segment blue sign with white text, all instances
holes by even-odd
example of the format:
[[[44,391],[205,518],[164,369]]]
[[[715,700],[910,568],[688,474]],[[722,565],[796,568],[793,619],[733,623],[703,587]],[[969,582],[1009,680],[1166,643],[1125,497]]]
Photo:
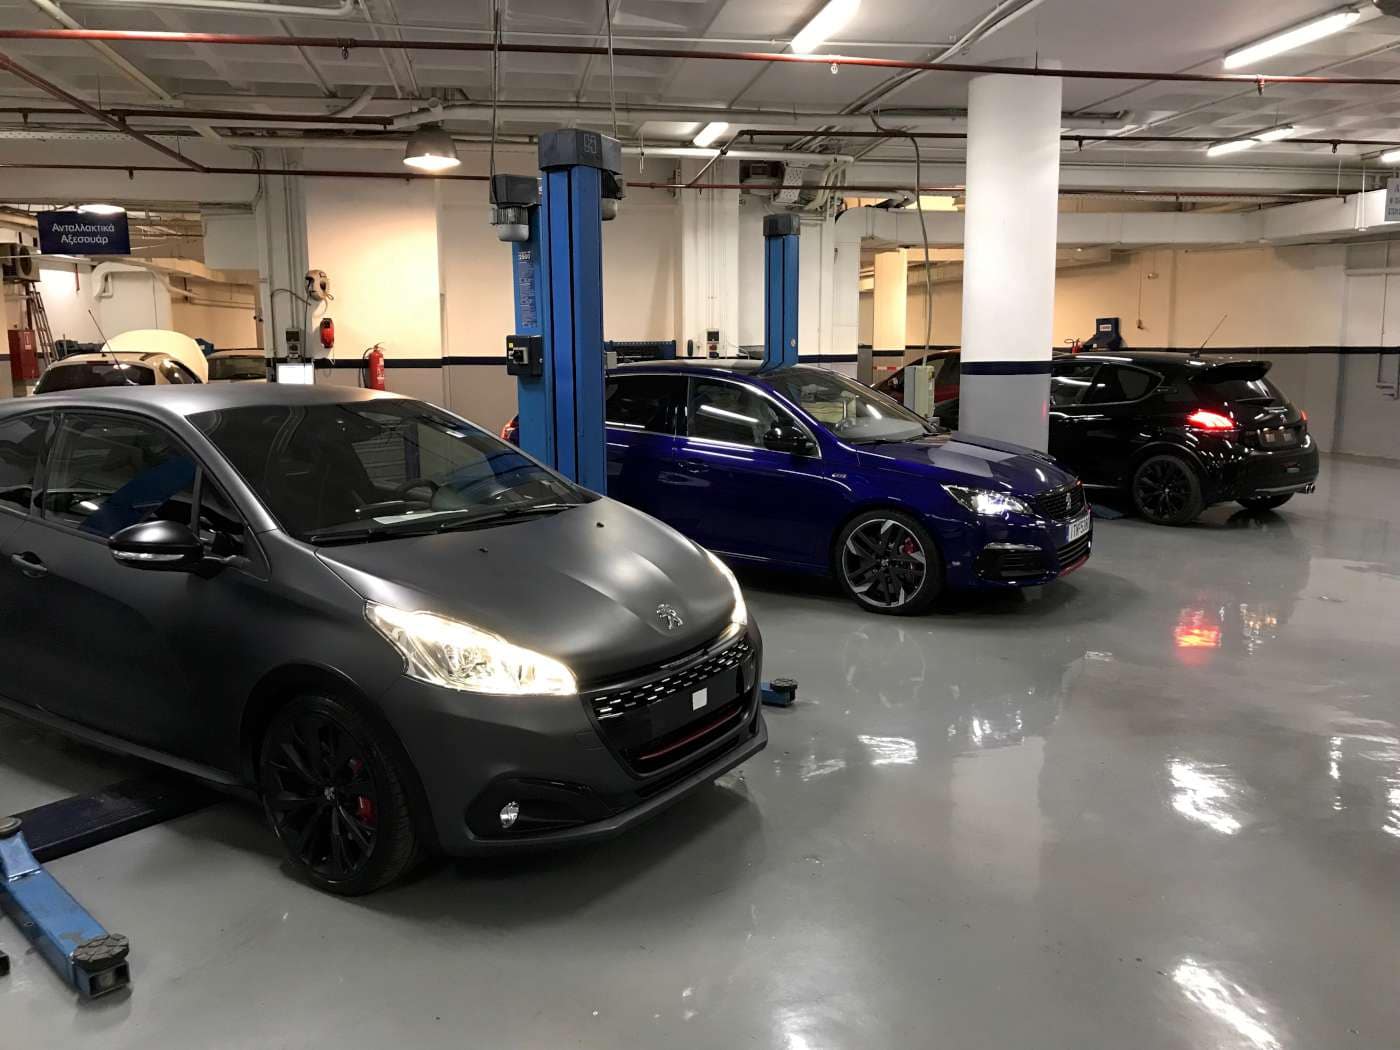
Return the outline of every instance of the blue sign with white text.
[[[41,254],[94,255],[130,255],[128,219],[126,213],[105,216],[84,214],[76,211],[44,211],[36,214]]]

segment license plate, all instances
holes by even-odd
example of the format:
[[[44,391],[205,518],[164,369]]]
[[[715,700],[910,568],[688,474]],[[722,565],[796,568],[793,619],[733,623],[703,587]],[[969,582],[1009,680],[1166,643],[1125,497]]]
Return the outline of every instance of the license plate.
[[[1080,539],[1089,534],[1092,524],[1092,518],[1090,513],[1086,512],[1082,517],[1070,523],[1068,530],[1067,542],[1073,542]]]
[[[1298,439],[1296,431],[1290,429],[1274,429],[1260,431],[1261,444],[1266,447],[1290,447],[1296,444]]]

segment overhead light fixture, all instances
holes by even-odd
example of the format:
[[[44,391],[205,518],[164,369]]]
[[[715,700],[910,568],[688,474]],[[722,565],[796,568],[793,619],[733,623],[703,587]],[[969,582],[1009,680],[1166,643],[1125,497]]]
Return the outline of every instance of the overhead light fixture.
[[[1379,163],[1387,165],[1393,165],[1400,164],[1400,149],[1396,149],[1381,154],[1378,158]]]
[[[453,140],[441,125],[428,125],[417,129],[410,135],[406,148],[403,163],[408,166],[424,172],[440,172],[460,165]]]
[[[78,211],[83,214],[103,216],[111,216],[125,213],[126,209],[122,206],[108,203],[89,203],[78,206]]]
[[[1214,157],[1226,155],[1250,149],[1258,145],[1260,140],[1253,138],[1239,139],[1216,143],[1208,147],[1206,151],[1206,157]]]
[[[1297,128],[1292,125],[1283,125],[1258,133],[1254,137],[1257,141],[1266,143],[1285,139],[1297,133]]]
[[[843,28],[853,18],[860,6],[860,0],[830,0],[806,25],[792,40],[790,46],[792,52],[796,54],[811,54]]]
[[[710,147],[714,143],[731,127],[728,122],[715,121],[707,123],[704,127],[692,140],[694,146],[702,148]]]
[[[1305,22],[1228,53],[1223,62],[1226,69],[1237,69],[1304,46],[1343,31],[1362,18],[1360,10],[1353,8],[1342,8]]]

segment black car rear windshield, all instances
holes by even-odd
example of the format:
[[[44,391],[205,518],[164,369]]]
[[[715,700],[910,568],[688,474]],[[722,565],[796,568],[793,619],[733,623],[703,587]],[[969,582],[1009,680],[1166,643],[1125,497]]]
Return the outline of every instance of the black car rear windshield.
[[[147,386],[155,384],[155,375],[152,369],[144,365],[127,362],[118,363],[104,361],[59,365],[49,368],[42,376],[36,388],[37,394],[89,388],[134,385]]]
[[[262,404],[195,414],[189,418],[222,451],[288,532],[313,542],[349,542],[464,526],[565,509],[592,497],[526,457],[520,451],[472,425],[422,403],[409,400],[378,400],[369,402],[301,405]]]
[[[1212,381],[1208,377],[1195,380],[1194,386],[1203,396],[1223,402],[1246,402],[1250,401],[1283,403],[1286,399],[1284,394],[1269,379],[1262,377],[1254,379],[1228,378]]]

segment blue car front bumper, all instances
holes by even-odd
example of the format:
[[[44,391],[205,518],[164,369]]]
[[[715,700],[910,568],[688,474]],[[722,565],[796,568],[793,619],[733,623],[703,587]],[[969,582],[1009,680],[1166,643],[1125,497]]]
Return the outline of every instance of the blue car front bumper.
[[[1093,527],[1091,512],[1086,507],[1082,515],[1068,521],[1057,521],[1021,516],[983,517],[954,528],[947,522],[941,522],[938,531],[944,556],[946,580],[949,587],[964,589],[1000,589],[1042,585],[1076,570],[1087,561],[1092,551]]]

